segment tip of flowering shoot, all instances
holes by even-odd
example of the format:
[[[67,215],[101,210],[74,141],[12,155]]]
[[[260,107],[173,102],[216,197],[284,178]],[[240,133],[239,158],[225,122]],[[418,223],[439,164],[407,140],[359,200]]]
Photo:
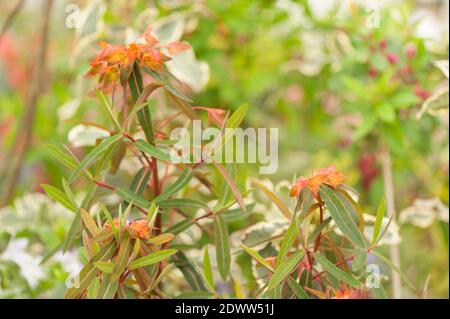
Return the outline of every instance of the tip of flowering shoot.
[[[148,28],[142,35],[142,41],[131,43],[127,45],[113,45],[103,41],[97,43],[102,50],[93,58],[90,64],[90,68],[85,76],[99,76],[99,84],[102,89],[110,88],[113,83],[119,78],[121,73],[127,74],[133,66],[136,61],[142,66],[158,72],[163,72],[164,63],[172,59],[162,51],[170,55],[174,55],[190,48],[188,44],[177,42],[170,43],[164,46],[158,45],[158,40],[151,35],[152,29]]]
[[[149,226],[149,221],[146,219],[139,219],[141,220],[136,220],[131,223],[129,227],[129,232],[131,237],[135,238],[148,239],[151,237],[151,229]]]
[[[148,239],[151,237],[151,227],[150,229],[149,224],[148,220],[144,219],[138,219],[140,220],[135,220],[125,226],[125,230],[127,230],[131,237],[135,238]],[[106,221],[103,226],[103,228],[107,231],[111,231],[112,227],[109,221]],[[120,228],[119,227],[120,221],[118,218],[114,218],[113,223],[116,229]]]
[[[291,188],[290,192],[290,196],[298,198],[302,190],[306,187],[317,197],[321,185],[324,184],[335,188],[340,185],[344,184],[346,177],[340,172],[336,170],[335,164],[326,168],[319,169],[314,171],[311,177],[300,177],[296,180]]]
[[[336,294],[331,298],[334,299],[360,299],[364,298],[364,294],[359,290],[346,287],[344,287],[334,293]]]

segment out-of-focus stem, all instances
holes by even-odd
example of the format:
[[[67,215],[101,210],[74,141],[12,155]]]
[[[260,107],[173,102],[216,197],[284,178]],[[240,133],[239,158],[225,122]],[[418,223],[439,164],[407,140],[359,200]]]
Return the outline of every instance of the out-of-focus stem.
[[[46,0],[43,5],[41,39],[36,63],[36,67],[32,83],[26,103],[26,109],[23,115],[18,132],[6,159],[5,164],[4,171],[7,170],[2,193],[0,200],[0,207],[6,205],[14,194],[15,188],[19,178],[23,160],[31,141],[38,99],[41,93],[43,83],[45,83],[45,71],[47,63],[47,52],[50,14],[53,0]]]
[[[387,213],[389,217],[394,216],[393,219],[396,220],[395,205],[395,197],[392,171],[392,167],[390,151],[387,147],[383,147],[381,154],[382,169],[383,175],[384,186],[384,190],[386,202]],[[392,283],[393,299],[402,299],[402,294],[401,279],[399,273],[392,269]],[[400,269],[400,256],[398,244],[390,245],[390,257],[391,261],[394,265]]]

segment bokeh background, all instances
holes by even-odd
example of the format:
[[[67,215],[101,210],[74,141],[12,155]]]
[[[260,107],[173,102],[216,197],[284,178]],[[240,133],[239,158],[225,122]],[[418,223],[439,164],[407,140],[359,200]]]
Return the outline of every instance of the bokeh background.
[[[73,216],[46,196],[41,187],[41,183],[58,184],[67,173],[49,154],[42,145],[64,143],[77,155],[82,155],[83,147],[91,145],[105,132],[79,123],[95,118],[99,122],[107,120],[91,93],[94,81],[85,77],[90,60],[98,49],[97,42],[103,39],[116,44],[133,40],[150,25],[162,43],[178,40],[188,41],[193,49],[178,55],[168,67],[183,83],[183,91],[193,99],[194,105],[215,107],[233,110],[247,101],[251,107],[243,126],[279,128],[279,168],[276,174],[266,177],[275,185],[299,175],[309,175],[312,169],[335,164],[349,179],[348,183],[360,191],[363,208],[373,216],[382,196],[386,194],[386,155],[391,163],[392,182],[388,191],[393,197],[397,220],[383,246],[388,255],[391,245],[398,247],[402,272],[412,284],[423,292],[422,297],[449,298],[448,238],[449,133],[448,120],[448,0],[393,1],[293,0],[142,0],[28,1],[0,1],[0,298],[62,298],[68,273],[79,271],[80,260],[76,249],[64,255],[58,253],[49,261],[41,264],[41,260],[65,238]],[[159,94],[155,102],[162,115],[168,113],[165,96]],[[402,288],[404,297],[413,297],[407,285]],[[247,174],[257,174],[257,169],[249,164]],[[42,33],[48,23],[48,34]]]

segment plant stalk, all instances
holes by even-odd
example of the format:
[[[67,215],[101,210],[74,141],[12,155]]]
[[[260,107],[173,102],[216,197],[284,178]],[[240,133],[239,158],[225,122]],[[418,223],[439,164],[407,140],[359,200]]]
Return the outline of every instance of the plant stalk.
[[[389,149],[385,146],[382,150],[381,155],[382,169],[384,186],[384,190],[386,201],[386,205],[387,213],[389,217],[393,216],[393,220],[396,221],[395,199],[394,186],[392,170],[392,166],[391,157]],[[399,273],[392,268],[392,291],[394,299],[402,299],[402,292],[401,279]],[[400,255],[398,243],[390,246],[390,257],[393,264],[400,269]]]

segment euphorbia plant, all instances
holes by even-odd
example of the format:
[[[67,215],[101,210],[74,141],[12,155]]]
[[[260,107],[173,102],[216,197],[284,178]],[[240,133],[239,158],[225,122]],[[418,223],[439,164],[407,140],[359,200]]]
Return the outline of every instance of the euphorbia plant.
[[[236,181],[237,165],[214,162],[207,165],[203,160],[176,164],[172,162],[168,147],[173,143],[168,139],[167,124],[184,114],[189,120],[199,118],[196,112],[206,110],[212,123],[221,128],[237,129],[244,116],[248,106],[241,106],[230,116],[218,108],[191,107],[189,99],[177,89],[176,80],[164,65],[171,55],[188,48],[187,44],[173,43],[161,48],[149,29],[144,34],[141,42],[120,46],[101,43],[102,50],[93,60],[88,76],[99,76],[99,85],[96,92],[110,119],[112,128],[108,137],[103,139],[79,161],[69,150],[49,145],[49,150],[65,165],[73,171],[62,184],[63,191],[49,185],[42,186],[49,195],[75,213],[75,218],[62,248],[66,250],[81,239],[85,265],[66,294],[66,298],[159,298],[179,296],[190,297],[299,297],[357,297],[373,295],[362,283],[367,274],[364,266],[367,253],[378,243],[384,209],[380,209],[374,228],[372,244],[364,236],[364,221],[362,210],[349,193],[349,188],[344,185],[344,176],[333,167],[316,171],[311,178],[300,178],[292,185],[291,196],[295,199],[291,208],[280,197],[257,180],[252,183],[254,187],[241,192]],[[254,203],[247,203],[243,194],[261,190],[277,207],[287,227],[282,230],[282,240],[275,253],[260,252],[252,245],[242,243],[241,247],[230,239],[230,234],[252,227]],[[235,253],[244,257],[247,252],[261,267],[257,268],[257,279],[264,282],[262,291],[243,291],[238,274],[230,271],[238,265],[231,261]],[[180,111],[157,122],[151,117],[151,94],[158,89],[165,90]],[[81,203],[76,200],[72,188],[73,182],[80,177],[86,179],[91,186]],[[207,243],[215,244],[216,266],[211,262],[208,247],[204,248],[202,272],[198,269],[196,260],[190,252],[200,250]],[[202,236],[194,244],[184,243],[181,239],[193,226],[201,230]],[[122,161],[138,167],[129,181],[119,175]],[[173,273],[175,265],[186,279],[173,290]],[[242,217],[247,220],[239,230],[229,224]],[[225,291],[218,289],[217,278],[220,274],[220,280],[231,284]],[[104,195],[114,195],[117,200],[112,203]],[[377,285],[376,295],[383,296],[382,287]],[[277,245],[277,239],[269,238],[267,243]],[[98,125],[90,122],[85,125]],[[351,268],[347,263],[352,260]]]

